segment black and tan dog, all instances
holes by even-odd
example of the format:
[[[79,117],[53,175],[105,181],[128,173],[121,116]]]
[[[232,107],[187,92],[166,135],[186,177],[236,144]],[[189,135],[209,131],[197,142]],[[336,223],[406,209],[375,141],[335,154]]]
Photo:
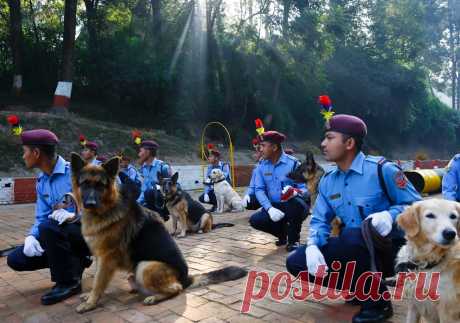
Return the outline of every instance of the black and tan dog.
[[[158,173],[158,177],[160,180],[160,185],[165,198],[166,206],[170,212],[173,223],[173,236],[177,231],[177,223],[179,222],[181,230],[177,237],[186,237],[186,232],[201,233],[205,233],[209,232],[213,229],[220,227],[230,227],[234,225],[230,223],[225,223],[213,224],[213,217],[204,207],[201,203],[192,199],[188,193],[182,190],[178,184],[178,179],[179,175],[177,172],[170,178],[162,178],[160,173]]]
[[[94,309],[116,271],[121,270],[131,273],[139,290],[145,292],[149,295],[144,300],[144,304],[149,305],[173,297],[188,288],[237,279],[245,276],[247,271],[238,267],[228,267],[201,275],[189,276],[187,263],[177,245],[158,216],[148,213],[136,203],[135,198],[129,191],[123,189],[119,192],[115,181],[119,166],[119,158],[115,157],[100,166],[86,164],[78,154],[72,153],[71,163],[73,191],[77,201],[82,210],[82,233],[92,253],[97,259],[97,271],[91,292],[82,297],[85,301],[77,307],[77,312],[82,313]]]

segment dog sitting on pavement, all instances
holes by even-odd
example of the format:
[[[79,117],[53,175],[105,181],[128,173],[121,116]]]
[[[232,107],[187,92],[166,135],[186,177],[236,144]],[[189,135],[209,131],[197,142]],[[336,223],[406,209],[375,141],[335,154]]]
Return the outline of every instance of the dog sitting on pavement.
[[[237,212],[242,212],[244,208],[243,207],[243,202],[241,198],[238,194],[226,180],[224,173],[219,169],[212,169],[210,176],[211,182],[214,188],[214,192],[216,196],[217,204],[217,213],[223,213],[224,211],[225,205],[228,205],[232,211]]]

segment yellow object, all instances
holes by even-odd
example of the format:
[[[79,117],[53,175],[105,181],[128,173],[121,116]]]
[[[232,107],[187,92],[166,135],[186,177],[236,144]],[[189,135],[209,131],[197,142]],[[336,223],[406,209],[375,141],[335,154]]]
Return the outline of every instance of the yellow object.
[[[442,185],[442,179],[446,172],[446,169],[421,169],[419,170],[413,170],[404,172],[408,179],[420,193],[436,193],[441,191]]]
[[[321,113],[322,114],[324,119],[327,121],[328,121],[332,118],[335,113],[334,111],[330,111],[322,110]]]
[[[229,147],[230,168],[231,174],[232,186],[236,185],[235,184],[234,160],[234,150],[232,142],[230,133],[226,127],[220,122],[216,121],[212,121],[214,122],[209,122],[204,128],[202,132],[201,141],[201,152],[202,160],[205,161],[206,159],[206,155],[205,136],[207,128],[211,126],[218,126],[222,128],[223,128],[226,133],[228,141]],[[205,174],[206,164],[204,164],[203,166],[202,164],[203,174],[203,178],[205,178]]]
[[[264,127],[260,127],[262,128],[257,128],[256,131],[257,132],[259,136],[263,134],[265,131]]]
[[[141,143],[141,138],[140,137],[136,137],[134,141],[136,143],[134,144],[140,145]]]
[[[12,131],[13,135],[19,136],[20,135],[21,135],[23,128],[20,126],[16,126],[12,128]]]

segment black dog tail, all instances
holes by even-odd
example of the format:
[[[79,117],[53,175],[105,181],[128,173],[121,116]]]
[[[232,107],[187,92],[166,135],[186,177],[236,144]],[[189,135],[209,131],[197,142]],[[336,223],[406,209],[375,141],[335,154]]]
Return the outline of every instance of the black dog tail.
[[[206,286],[211,284],[215,284],[239,279],[246,276],[248,272],[244,268],[233,266],[229,266],[224,268],[213,271],[207,273],[190,276],[188,277],[188,281],[187,288],[194,288]]]
[[[212,227],[213,230],[216,229],[227,227],[232,227],[235,225],[231,223],[215,223],[217,224],[213,224]]]

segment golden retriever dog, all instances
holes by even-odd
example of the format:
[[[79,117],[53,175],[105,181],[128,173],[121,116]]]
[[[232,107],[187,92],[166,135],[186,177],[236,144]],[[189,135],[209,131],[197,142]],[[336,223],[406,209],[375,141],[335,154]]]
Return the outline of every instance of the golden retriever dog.
[[[404,294],[410,300],[406,323],[419,323],[423,317],[425,323],[444,322],[460,322],[460,244],[458,236],[460,224],[459,218],[460,214],[460,203],[437,199],[431,199],[417,202],[408,208],[399,216],[397,221],[400,227],[405,231],[407,244],[399,251],[396,262],[396,272],[404,271],[421,272],[426,272],[428,280],[433,272],[440,272],[440,278],[438,289],[439,299],[435,301],[429,300],[416,300],[415,295],[416,281],[406,280]],[[425,281],[425,286],[429,287],[429,282]]]
[[[210,178],[214,188],[214,192],[216,197],[217,203],[217,213],[223,213],[225,205],[228,205],[231,209],[231,211],[240,212],[244,211],[242,200],[240,196],[235,191],[232,187],[226,180],[224,173],[219,169],[213,169],[210,174]]]

